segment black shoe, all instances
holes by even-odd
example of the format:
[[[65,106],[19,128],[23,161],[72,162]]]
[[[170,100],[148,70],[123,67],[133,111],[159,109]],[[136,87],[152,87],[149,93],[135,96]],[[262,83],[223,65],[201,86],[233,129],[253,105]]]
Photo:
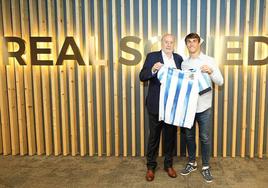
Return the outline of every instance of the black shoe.
[[[202,168],[202,172],[201,172],[205,181],[209,183],[212,182],[213,178],[211,172],[210,173],[210,168],[205,169],[203,170]]]
[[[187,175],[196,170],[197,170],[197,166],[195,163],[195,165],[190,163],[189,162],[183,170],[181,170],[180,174],[183,175]]]

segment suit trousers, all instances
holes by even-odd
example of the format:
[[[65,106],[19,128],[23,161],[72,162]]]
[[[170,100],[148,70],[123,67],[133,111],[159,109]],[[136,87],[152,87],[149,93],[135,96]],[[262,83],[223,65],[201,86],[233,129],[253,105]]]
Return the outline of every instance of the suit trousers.
[[[158,155],[160,139],[161,131],[163,131],[163,142],[164,158],[165,156],[164,163],[164,168],[166,169],[172,167],[173,161],[173,156],[175,149],[176,138],[177,132],[177,127],[172,125],[170,125],[158,120],[158,114],[153,114],[149,113],[149,137],[147,149],[147,156],[146,154],[147,160],[147,168],[152,170],[156,170],[155,169],[157,165],[156,159]]]

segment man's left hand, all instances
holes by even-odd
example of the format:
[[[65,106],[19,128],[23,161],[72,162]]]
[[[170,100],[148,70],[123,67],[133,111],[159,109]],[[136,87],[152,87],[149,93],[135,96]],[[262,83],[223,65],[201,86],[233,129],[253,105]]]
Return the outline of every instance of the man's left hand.
[[[208,65],[205,65],[201,66],[201,71],[204,73],[208,73],[210,75],[213,71]]]

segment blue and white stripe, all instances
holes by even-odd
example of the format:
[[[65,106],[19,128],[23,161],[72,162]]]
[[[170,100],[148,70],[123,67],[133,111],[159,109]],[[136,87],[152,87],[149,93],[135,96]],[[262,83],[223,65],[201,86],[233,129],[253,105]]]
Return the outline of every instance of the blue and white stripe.
[[[165,123],[178,126],[183,127],[191,128],[193,124],[196,111],[197,103],[199,92],[208,90],[211,84],[208,78],[207,80],[206,74],[193,70],[182,71],[178,69],[173,69],[166,66],[163,66],[159,71],[157,76],[161,83],[160,93],[159,108],[159,120],[162,121],[162,119]]]

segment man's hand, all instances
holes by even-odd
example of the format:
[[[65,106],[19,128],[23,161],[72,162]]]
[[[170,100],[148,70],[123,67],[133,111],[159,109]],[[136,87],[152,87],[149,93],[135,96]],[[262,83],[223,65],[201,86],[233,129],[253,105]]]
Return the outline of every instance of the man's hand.
[[[201,71],[204,73],[208,73],[210,75],[213,71],[208,65],[205,65],[201,66]]]
[[[154,64],[152,68],[152,72],[154,73],[158,72],[163,65],[162,63],[158,62]]]

